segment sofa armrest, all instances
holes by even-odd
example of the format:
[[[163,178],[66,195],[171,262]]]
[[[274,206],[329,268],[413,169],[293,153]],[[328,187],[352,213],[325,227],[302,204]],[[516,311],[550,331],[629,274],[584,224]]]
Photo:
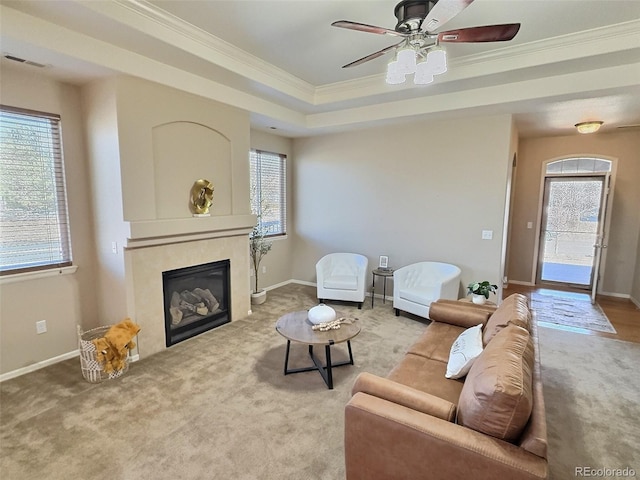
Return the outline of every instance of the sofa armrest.
[[[352,390],[352,394],[361,392],[402,405],[408,408],[422,412],[450,422],[455,421],[456,409],[456,405],[448,401],[430,394],[396,382],[366,372],[361,374],[357,377]]]
[[[430,320],[451,324],[465,328],[469,328],[481,324],[485,325],[495,309],[479,307],[469,303],[440,299],[430,305],[429,316]]]
[[[345,460],[347,480],[369,480],[373,478],[403,480],[472,478],[476,480],[542,480],[548,477],[548,464],[546,460],[512,444],[464,427],[358,391],[351,399],[345,409]]]

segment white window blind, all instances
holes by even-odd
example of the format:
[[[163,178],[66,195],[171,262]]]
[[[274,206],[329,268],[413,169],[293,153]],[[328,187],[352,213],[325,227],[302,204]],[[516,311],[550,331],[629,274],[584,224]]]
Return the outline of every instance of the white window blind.
[[[251,201],[252,213],[258,216],[259,227],[265,232],[265,236],[286,235],[286,155],[256,150],[250,150],[250,167]]]
[[[71,265],[71,252],[61,143],[60,116],[4,106],[0,106],[0,274],[9,274]]]

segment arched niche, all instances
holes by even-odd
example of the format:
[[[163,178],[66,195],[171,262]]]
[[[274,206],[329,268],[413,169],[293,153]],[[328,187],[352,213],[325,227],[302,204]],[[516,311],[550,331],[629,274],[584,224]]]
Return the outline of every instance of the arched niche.
[[[186,121],[177,121],[153,127],[152,132],[156,218],[161,219],[191,217],[192,213],[190,209],[190,191],[194,182],[201,178],[211,181],[214,186],[214,201],[209,213],[216,216],[230,215],[232,211],[232,176],[231,172],[232,148],[230,140],[218,131],[205,125]]]

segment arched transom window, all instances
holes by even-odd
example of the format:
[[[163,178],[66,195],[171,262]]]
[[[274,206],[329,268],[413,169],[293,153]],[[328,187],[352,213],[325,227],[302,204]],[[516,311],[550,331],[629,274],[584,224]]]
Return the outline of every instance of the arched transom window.
[[[598,158],[580,157],[571,158],[549,162],[546,167],[546,175],[594,173],[603,173],[611,171],[611,161]]]

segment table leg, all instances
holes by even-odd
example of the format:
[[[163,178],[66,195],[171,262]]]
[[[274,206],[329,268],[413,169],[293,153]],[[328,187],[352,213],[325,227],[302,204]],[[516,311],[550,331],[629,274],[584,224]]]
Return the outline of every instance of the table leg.
[[[383,303],[386,303],[386,288],[387,276],[385,276],[383,282]]]
[[[288,363],[290,347],[290,340],[287,340],[287,345],[286,349],[284,373],[285,375],[289,374],[305,372],[316,370],[318,371],[329,389],[333,389],[333,383],[332,368],[347,365],[354,365],[352,349],[350,341],[347,341],[349,356],[349,360],[347,361],[340,362],[334,365],[331,358],[331,346],[335,344],[331,340],[325,347],[326,365],[323,366],[319,359],[314,354],[313,349],[313,345],[308,345],[308,353],[314,365],[315,366],[290,369],[288,367]]]
[[[333,389],[332,367],[331,358],[331,353],[330,346],[329,344],[325,346],[326,362],[326,367],[327,377],[326,382],[329,389]]]
[[[372,309],[374,306],[375,286],[375,274],[372,274],[372,288],[371,297],[372,299],[371,301],[372,305]]]
[[[287,375],[288,371],[288,362],[290,349],[290,345],[291,341],[289,340],[287,340],[286,353],[285,358],[284,371],[284,375]]]

